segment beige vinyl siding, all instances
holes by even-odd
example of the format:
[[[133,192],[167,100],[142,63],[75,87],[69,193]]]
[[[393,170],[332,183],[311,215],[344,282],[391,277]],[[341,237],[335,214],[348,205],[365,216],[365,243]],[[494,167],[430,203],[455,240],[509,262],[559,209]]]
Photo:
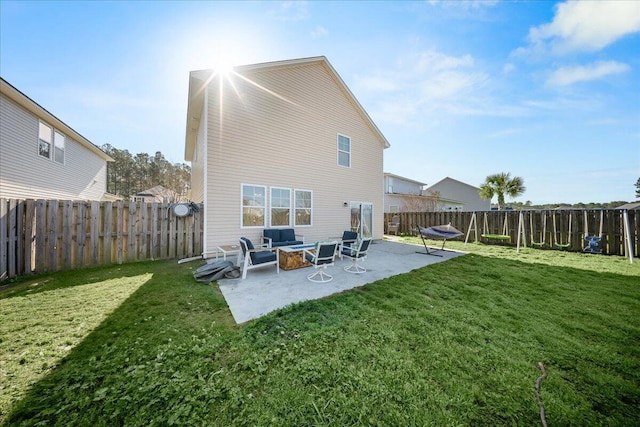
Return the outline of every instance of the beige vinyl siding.
[[[191,200],[200,203],[204,202],[204,179],[205,151],[206,153],[205,146],[206,142],[205,138],[206,134],[206,120],[201,120],[199,124],[198,131],[196,138],[196,143],[194,149],[194,153],[191,157]]]
[[[223,88],[224,115],[221,129],[217,79],[209,85],[208,102],[208,151],[207,250],[214,250],[216,245],[236,242],[241,235],[257,240],[263,229],[241,228],[241,184],[266,185],[268,195],[270,187],[310,190],[313,194],[313,226],[296,227],[296,232],[305,235],[305,240],[310,242],[339,236],[350,227],[350,208],[342,206],[344,202],[358,201],[374,203],[374,238],[383,238],[383,142],[322,62],[245,73],[256,85],[234,77],[235,91],[227,81]],[[351,168],[337,166],[337,137],[338,133],[351,138]],[[255,85],[263,86],[278,96],[261,89]]]
[[[0,95],[0,197],[24,199],[28,198],[63,199],[88,200],[100,200],[106,191],[106,161],[95,154],[74,140],[62,130],[57,130],[65,136],[65,144],[64,165],[38,155],[38,134],[39,118],[4,95]],[[55,128],[53,123],[44,120],[42,121]]]

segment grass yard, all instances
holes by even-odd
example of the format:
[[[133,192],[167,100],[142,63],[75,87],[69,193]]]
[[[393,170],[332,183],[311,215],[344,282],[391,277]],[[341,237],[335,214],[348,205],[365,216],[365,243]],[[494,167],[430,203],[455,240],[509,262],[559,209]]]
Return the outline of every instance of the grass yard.
[[[632,265],[624,258],[524,249],[519,255],[511,248],[447,242],[447,247],[470,250],[472,254],[387,279],[330,298],[294,305],[242,326],[235,325],[217,285],[197,284],[190,275],[199,262],[177,265],[175,261],[151,262],[61,273],[23,279],[0,292],[0,421],[7,425],[248,425],[336,426],[363,425],[513,425],[532,426],[541,424],[534,386],[541,373],[535,365],[543,361],[548,377],[542,383],[540,392],[549,426],[636,426],[640,424],[640,260]]]

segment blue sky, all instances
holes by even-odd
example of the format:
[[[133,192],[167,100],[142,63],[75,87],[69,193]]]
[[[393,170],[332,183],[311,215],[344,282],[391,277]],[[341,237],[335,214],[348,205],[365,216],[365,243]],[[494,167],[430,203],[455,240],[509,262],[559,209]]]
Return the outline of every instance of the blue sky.
[[[323,55],[327,57],[392,145],[385,153],[384,171],[432,184],[447,176],[479,186],[490,173],[507,172],[523,178],[528,191],[516,200],[537,203],[633,201],[636,181],[640,176],[640,2],[462,1],[382,2],[20,2],[0,0],[0,75],[97,145],[108,143],[133,153],[161,151],[169,161],[183,162],[188,78],[190,70],[212,68],[224,61],[238,65]]]

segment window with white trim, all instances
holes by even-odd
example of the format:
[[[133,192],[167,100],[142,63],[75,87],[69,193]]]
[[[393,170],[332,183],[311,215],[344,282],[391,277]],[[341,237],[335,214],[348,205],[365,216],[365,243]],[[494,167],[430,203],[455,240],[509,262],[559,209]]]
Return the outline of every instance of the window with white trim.
[[[54,131],[54,136],[53,141],[54,145],[53,160],[61,164],[64,164],[65,152],[65,138],[62,134],[55,130]]]
[[[281,226],[291,226],[291,190],[286,188],[270,187],[270,223],[272,227]]]
[[[49,159],[51,158],[51,154],[52,136],[53,129],[49,126],[42,122],[39,122],[39,138],[38,140],[39,144],[38,151],[39,155]]]
[[[338,165],[346,167],[351,167],[351,139],[346,136],[338,134],[337,138],[338,160]]]
[[[242,184],[242,214],[241,227],[265,227],[266,200],[266,187],[264,186]]]
[[[38,151],[39,155],[48,159],[51,159],[57,163],[64,164],[65,150],[65,136],[44,122],[40,121],[39,123],[38,144]]]
[[[308,226],[312,225],[312,192],[307,190],[294,190],[294,197],[295,199],[294,203],[295,209],[294,215],[295,221],[295,226]]]

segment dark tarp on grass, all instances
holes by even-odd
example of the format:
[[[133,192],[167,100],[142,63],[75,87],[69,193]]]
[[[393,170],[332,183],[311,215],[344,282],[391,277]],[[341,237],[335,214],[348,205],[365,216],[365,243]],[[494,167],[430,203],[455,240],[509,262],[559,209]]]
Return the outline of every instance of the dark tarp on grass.
[[[240,277],[240,268],[236,266],[231,261],[223,260],[221,261],[217,261],[210,264],[206,264],[197,269],[193,274],[193,276],[198,282],[209,283],[224,277],[227,278],[236,278]]]

